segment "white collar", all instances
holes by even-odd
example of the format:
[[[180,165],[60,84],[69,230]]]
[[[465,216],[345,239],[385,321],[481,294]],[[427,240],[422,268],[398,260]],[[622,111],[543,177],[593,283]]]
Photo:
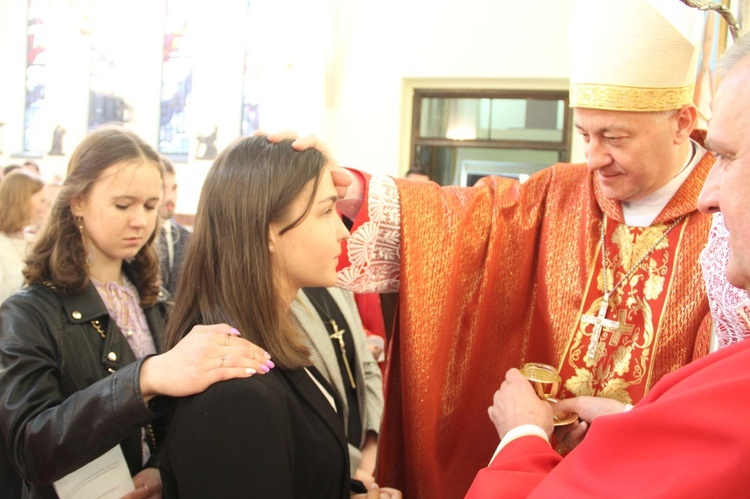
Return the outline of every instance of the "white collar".
[[[677,175],[665,185],[654,192],[636,201],[626,202],[621,203],[624,218],[627,225],[635,227],[649,227],[683,184],[698,163],[702,160],[707,151],[699,144],[691,139],[692,146],[691,151],[691,155],[686,160],[686,164],[678,175]]]

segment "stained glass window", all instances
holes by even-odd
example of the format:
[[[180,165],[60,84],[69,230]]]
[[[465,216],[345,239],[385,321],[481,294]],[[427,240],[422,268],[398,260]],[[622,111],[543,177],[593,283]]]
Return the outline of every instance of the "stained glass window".
[[[46,51],[49,41],[50,32],[46,23],[51,10],[51,0],[28,0],[27,22],[26,100],[25,104],[23,152],[42,153],[48,141],[48,130],[45,125],[45,95],[47,76]]]
[[[189,2],[174,0],[167,0],[167,5],[163,51],[159,151],[178,160],[187,160],[190,142],[187,125],[187,115],[190,104],[193,62],[188,31]]]
[[[256,25],[257,21],[259,17],[254,10],[255,0],[248,0],[247,5],[246,32],[246,41],[244,65],[242,117],[241,130],[242,136],[249,136],[259,129],[259,59],[257,52],[261,46],[258,37],[254,35],[260,32]]]
[[[118,62],[119,56],[123,50],[127,50],[127,45],[121,42],[126,34],[122,13],[111,5],[93,4],[88,5],[90,53],[89,88],[89,106],[88,129],[92,130],[107,123],[127,121],[125,100],[123,87],[127,80],[125,72]]]

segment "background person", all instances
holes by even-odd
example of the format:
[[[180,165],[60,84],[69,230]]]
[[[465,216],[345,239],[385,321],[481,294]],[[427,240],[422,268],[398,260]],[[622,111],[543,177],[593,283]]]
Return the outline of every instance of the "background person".
[[[431,180],[428,173],[420,169],[412,168],[407,171],[405,178],[408,180],[419,182],[428,182]]]
[[[162,224],[159,234],[159,240],[162,284],[172,295],[176,290],[180,271],[191,232],[174,219],[177,200],[178,186],[174,165],[170,159],[162,155],[161,159],[164,170],[164,199],[159,208],[159,214],[162,220]]]
[[[25,230],[28,226],[40,224],[47,211],[47,202],[44,182],[38,177],[19,170],[11,173],[0,182],[0,303],[15,291],[23,286],[24,282],[23,269],[31,236]]]

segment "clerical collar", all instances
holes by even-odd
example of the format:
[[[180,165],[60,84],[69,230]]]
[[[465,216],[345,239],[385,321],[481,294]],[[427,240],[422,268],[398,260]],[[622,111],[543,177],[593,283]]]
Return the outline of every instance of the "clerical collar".
[[[636,201],[626,202],[621,203],[625,223],[630,226],[637,227],[649,227],[657,217],[683,184],[693,170],[702,159],[707,151],[699,144],[691,139],[692,146],[691,155],[686,159],[686,164],[678,174],[665,185],[656,191]]]

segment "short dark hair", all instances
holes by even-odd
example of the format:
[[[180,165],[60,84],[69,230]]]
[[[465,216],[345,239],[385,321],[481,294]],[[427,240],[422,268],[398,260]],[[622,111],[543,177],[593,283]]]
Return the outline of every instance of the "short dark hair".
[[[21,168],[21,166],[16,164],[12,164],[5,166],[3,169],[3,175],[6,175],[13,171]]]
[[[38,164],[35,162],[30,160],[26,160],[28,161],[24,162],[23,167],[32,167],[38,175],[40,173],[40,169]]]
[[[164,175],[165,174],[170,174],[172,175],[176,173],[175,170],[172,160],[165,156],[160,154],[160,159]]]
[[[411,175],[409,174],[422,175],[426,176],[429,178],[430,176],[428,172],[420,168],[411,168],[406,172],[406,176]]]

